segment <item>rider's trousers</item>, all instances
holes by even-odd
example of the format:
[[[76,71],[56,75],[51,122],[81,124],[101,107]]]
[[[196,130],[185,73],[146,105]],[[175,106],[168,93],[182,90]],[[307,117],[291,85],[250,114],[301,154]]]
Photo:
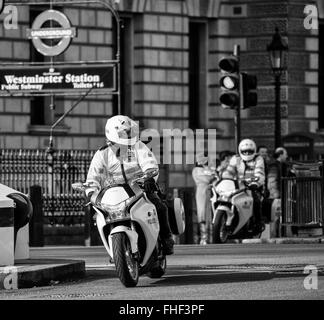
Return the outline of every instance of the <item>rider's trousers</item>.
[[[165,238],[171,236],[171,231],[169,223],[168,214],[168,209],[167,207],[160,198],[155,192],[151,193],[146,193],[147,196],[149,200],[153,203],[156,208],[158,216],[160,227],[160,234],[162,238]]]

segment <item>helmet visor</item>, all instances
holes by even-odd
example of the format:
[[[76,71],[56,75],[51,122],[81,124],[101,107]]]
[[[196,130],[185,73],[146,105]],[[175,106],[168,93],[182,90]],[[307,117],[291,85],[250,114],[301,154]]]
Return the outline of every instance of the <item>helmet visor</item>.
[[[251,149],[247,149],[245,150],[241,150],[241,154],[244,155],[253,155],[255,152],[255,150]]]
[[[132,139],[137,137],[139,133],[138,130],[138,129],[135,125],[134,127],[126,128],[124,128],[120,130],[118,130],[118,137],[121,139]]]

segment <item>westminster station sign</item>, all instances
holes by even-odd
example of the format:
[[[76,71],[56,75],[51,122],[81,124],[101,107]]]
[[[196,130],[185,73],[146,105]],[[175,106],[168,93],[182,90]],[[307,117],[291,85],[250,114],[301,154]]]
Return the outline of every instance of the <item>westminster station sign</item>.
[[[112,64],[94,64],[96,65],[78,66],[56,65],[52,67],[39,66],[3,67],[0,70],[0,95],[24,95],[28,94],[39,95],[67,93],[72,93],[83,92],[92,89],[92,94],[100,94],[103,90],[107,92],[116,90],[115,85],[115,66]]]

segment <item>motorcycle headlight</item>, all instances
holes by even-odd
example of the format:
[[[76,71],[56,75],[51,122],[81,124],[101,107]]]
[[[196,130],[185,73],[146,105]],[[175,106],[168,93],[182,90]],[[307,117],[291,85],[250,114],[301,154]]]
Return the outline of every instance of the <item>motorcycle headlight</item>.
[[[220,193],[219,198],[219,199],[225,201],[229,201],[229,199],[231,196],[232,195],[232,191],[227,191]]]
[[[103,204],[101,205],[104,210],[108,212],[107,222],[108,221],[112,221],[124,219],[128,217],[129,217],[129,213],[127,211],[127,201],[124,201],[117,205],[112,206],[112,205]]]

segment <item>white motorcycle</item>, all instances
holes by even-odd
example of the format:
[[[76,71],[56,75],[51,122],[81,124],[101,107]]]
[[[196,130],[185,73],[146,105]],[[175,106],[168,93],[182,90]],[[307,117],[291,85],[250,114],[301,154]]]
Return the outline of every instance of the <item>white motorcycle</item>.
[[[140,185],[155,174],[149,176],[144,175],[135,179],[128,184],[112,185],[101,190],[91,196],[91,204],[95,212],[94,218],[101,238],[104,246],[108,254],[115,265],[118,276],[125,287],[133,287],[137,285],[139,276],[145,274],[152,278],[159,278],[163,276],[166,270],[166,258],[162,251],[161,241],[159,235],[160,228],[156,209],[154,205],[149,201]],[[185,228],[185,216],[183,204],[180,198],[175,198],[173,202],[173,210],[169,210],[169,215],[175,215],[169,219],[171,230],[174,235],[179,235],[183,233]],[[73,190],[85,191],[90,185],[79,183],[72,184]]]
[[[255,218],[253,214],[253,198],[248,186],[252,183],[256,182],[259,179],[255,177],[243,180],[245,187],[240,189],[237,186],[237,181],[229,179],[224,179],[220,181],[215,180],[212,186],[212,194],[211,203],[213,215],[213,227],[214,243],[225,243],[230,238],[245,238],[260,237],[262,233],[259,229],[255,228]],[[273,201],[270,210],[274,212],[278,212],[281,203],[277,201]]]

